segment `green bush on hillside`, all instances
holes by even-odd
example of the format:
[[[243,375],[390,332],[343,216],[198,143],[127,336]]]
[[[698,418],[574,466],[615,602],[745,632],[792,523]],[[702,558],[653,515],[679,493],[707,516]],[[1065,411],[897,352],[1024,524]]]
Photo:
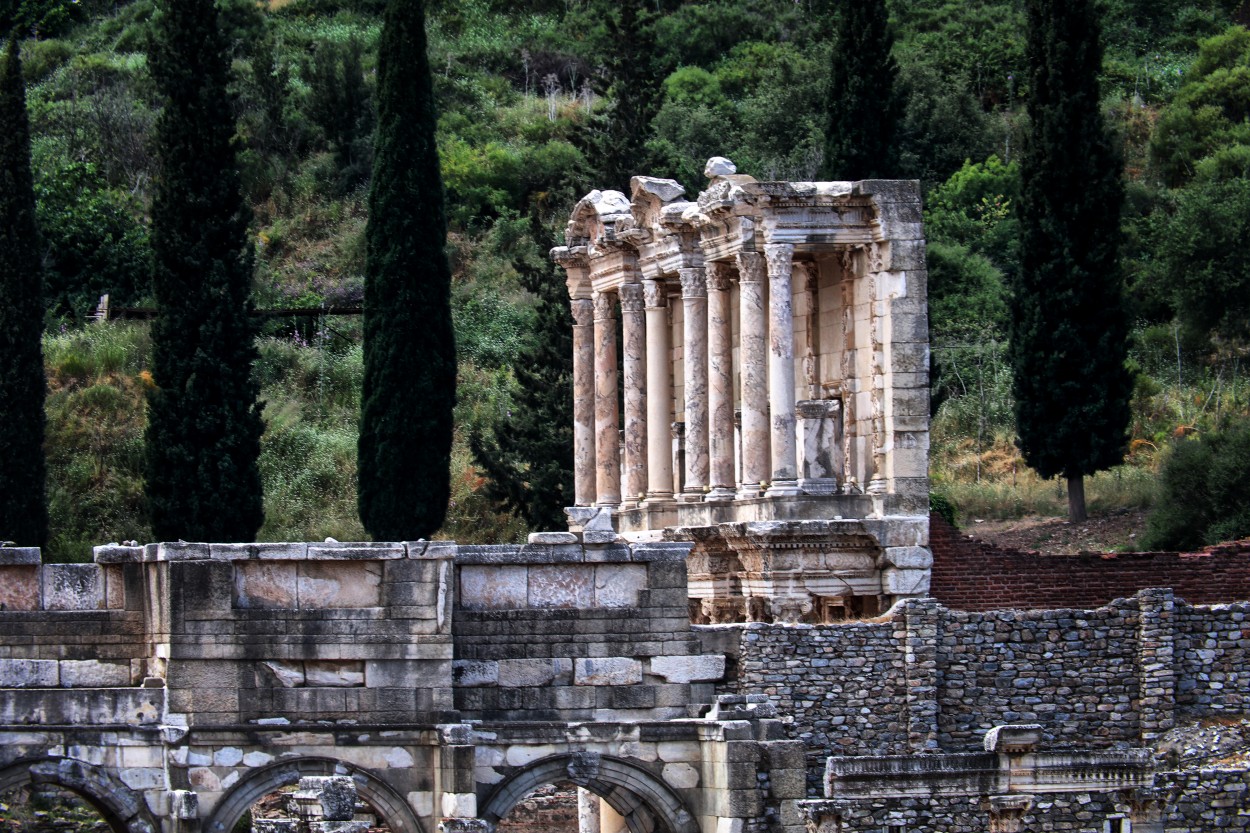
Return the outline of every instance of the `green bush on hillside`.
[[[1241,422],[1224,430],[1205,434],[1196,439],[1182,440],[1173,448],[1162,469],[1160,498],[1149,519],[1147,530],[1142,542],[1146,549],[1188,550],[1224,541],[1250,536],[1250,422]]]

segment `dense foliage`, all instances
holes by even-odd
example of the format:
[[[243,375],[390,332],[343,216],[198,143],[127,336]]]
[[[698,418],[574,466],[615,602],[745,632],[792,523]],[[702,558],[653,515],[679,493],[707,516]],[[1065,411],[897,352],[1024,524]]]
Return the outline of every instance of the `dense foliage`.
[[[0,139],[0,299],[0,421],[0,538],[25,546],[43,546],[47,537],[47,510],[45,502],[45,463],[42,451],[45,429],[44,409],[45,381],[40,339],[43,310],[30,147],[30,138],[20,57],[16,40],[10,40],[4,56],[0,88],[0,123],[5,126]]]
[[[854,0],[836,4],[838,11],[831,53],[832,61],[828,84],[823,172],[827,179],[848,180],[897,177],[897,148],[894,141],[902,112],[903,99],[894,88],[899,69],[892,54],[893,40],[890,32],[885,0]]]
[[[1250,424],[1244,423],[1225,431],[1215,431],[1200,438],[1179,443],[1168,457],[1162,468],[1160,502],[1150,518],[1143,546],[1150,549],[1193,550],[1203,546],[1250,536]]]
[[[378,540],[413,540],[432,536],[444,523],[450,495],[450,464],[456,384],[456,352],[450,312],[450,270],[445,252],[446,225],[435,135],[435,106],[426,46],[424,3],[419,0],[392,0],[387,6],[379,48],[378,127],[367,231],[364,336],[364,372],[359,446],[358,493],[360,516],[366,530]]]
[[[1125,364],[1129,331],[1118,258],[1120,208],[1122,204],[1121,161],[1101,118],[1098,76],[1102,53],[1093,2],[1055,4],[1047,0],[1029,0],[1028,9],[1029,112],[1032,128],[1021,168],[1021,268],[1011,292],[1010,358],[1013,366],[1016,426],[1024,459],[1043,477],[1061,475],[1068,479],[1071,521],[1086,520],[1083,477],[1121,462],[1126,448],[1132,378]]]
[[[152,328],[152,385],[148,398],[145,485],[153,531],[159,540],[252,541],[264,520],[258,462],[263,425],[252,366],[257,356],[251,313],[252,256],[247,234],[250,212],[243,200],[234,143],[234,122],[229,95],[229,58],[214,0],[171,0],[161,4],[150,55],[153,77],[165,103],[156,131],[161,165],[152,208],[153,288],[159,311]]]
[[[567,428],[568,403],[553,386],[533,397],[539,357],[552,355],[563,282],[540,261],[577,198],[595,187],[625,188],[630,158],[699,192],[706,157],[723,154],[757,178],[816,178],[824,155],[834,16],[844,0],[665,0],[639,5],[633,25],[607,0],[505,4],[484,0],[429,0],[427,14],[437,139],[445,191],[459,383],[447,519],[439,535],[467,540],[516,540],[536,516],[519,517],[504,474],[487,471],[468,449],[471,436],[510,438]],[[22,29],[46,297],[51,541],[56,557],[82,556],[90,542],[151,537],[141,500],[144,370],[152,368],[145,325],[82,329],[81,320],[107,292],[115,308],[152,303],[153,132],[161,103],[145,53],[155,0],[23,0],[10,7],[55,13]],[[1131,289],[1133,330],[1128,363],[1135,369],[1128,465],[1090,479],[1090,509],[1149,503],[1159,454],[1188,435],[1245,419],[1249,404],[1240,264],[1246,178],[1241,158],[1246,38],[1236,0],[1103,0],[1098,6],[1106,42],[1098,104],[1124,155],[1123,267]],[[1027,133],[1024,4],[1015,0],[887,0],[901,109],[895,140],[897,175],[920,178],[925,189],[936,391],[932,477],[964,517],[1058,510],[1063,490],[1029,472],[1017,450],[1005,294],[1020,273],[1020,154]],[[261,307],[359,306],[363,300],[382,0],[219,0],[242,186],[251,207],[255,297]],[[265,404],[261,459],[266,515],[262,539],[362,536],[353,498],[363,358],[358,317],[265,319],[259,379]],[[613,173],[600,151],[618,131],[629,131],[631,149]],[[535,461],[516,459],[526,478]]]

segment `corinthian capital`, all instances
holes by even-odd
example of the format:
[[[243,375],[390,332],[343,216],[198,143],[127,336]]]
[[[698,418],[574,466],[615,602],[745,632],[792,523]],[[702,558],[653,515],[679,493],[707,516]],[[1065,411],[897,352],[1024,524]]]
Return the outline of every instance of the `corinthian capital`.
[[[759,283],[763,281],[765,272],[764,257],[756,252],[739,252],[737,256],[740,283]]]
[[[667,305],[667,295],[666,288],[663,282],[658,280],[644,280],[642,284],[646,307],[649,308],[661,308]]]
[[[571,302],[571,309],[575,326],[593,326],[594,306],[593,301],[589,299],[573,299]]]
[[[793,244],[766,244],[765,249],[765,256],[767,261],[769,275],[778,275],[789,274],[792,268],[794,249]]]
[[[683,268],[678,270],[682,288],[682,298],[690,298],[705,297],[707,289],[704,268]]]
[[[593,296],[594,312],[594,320],[608,320],[614,317],[615,298],[613,293],[609,292],[595,292]]]
[[[707,272],[706,281],[708,292],[715,291],[721,292],[728,291],[730,287],[732,268],[729,262],[711,262],[706,265]]]
[[[624,312],[642,312],[644,308],[644,290],[642,284],[638,283],[628,283],[620,286],[619,291],[621,307]]]

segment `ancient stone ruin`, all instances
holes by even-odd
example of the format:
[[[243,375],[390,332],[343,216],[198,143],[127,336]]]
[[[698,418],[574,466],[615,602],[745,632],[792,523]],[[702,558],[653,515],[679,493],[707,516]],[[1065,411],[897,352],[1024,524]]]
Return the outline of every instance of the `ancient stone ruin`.
[[[574,323],[575,530],[593,507],[611,511],[614,527],[631,540],[658,535],[696,542],[690,569],[691,612],[695,622],[820,622],[883,611],[896,601],[928,592],[928,356],[926,274],[919,188],[917,182],[762,182],[736,172],[732,162],[718,157],[708,162],[709,186],[692,201],[677,181],[633,177],[630,197],[615,191],[593,191],[576,205],[566,231],[567,244],[551,254],[567,271]],[[619,326],[623,357],[616,356]]]
[[[1176,833],[1250,828],[1250,770],[1243,751],[1198,738],[1212,726],[1250,737],[1250,603],[1194,605],[1132,576],[1245,575],[1245,550],[1173,556],[1074,566],[1104,587],[1139,589],[1085,609],[1001,610],[991,603],[999,555],[935,538],[991,577],[969,590],[964,610],[930,598],[923,244],[915,183],[760,183],[714,159],[709,188],[689,203],[677,183],[636,177],[631,196],[595,191],[578,204],[560,260],[568,268],[576,322],[578,492],[569,532],[535,533],[523,547],[428,542],[104,545],[89,564],[43,564],[38,549],[0,548],[0,799],[16,790],[65,789],[87,800],[117,833],[234,833],[260,800],[287,806],[281,817],[251,816],[256,833],[358,833],[376,821],[395,833],[480,833],[542,827],[505,827],[516,808],[559,787],[576,791],[578,833],[863,833],[1022,831]],[[618,303],[626,348],[620,376],[615,352]],[[956,598],[957,564],[935,571]],[[1246,586],[1230,581],[1211,592],[1220,600]]]

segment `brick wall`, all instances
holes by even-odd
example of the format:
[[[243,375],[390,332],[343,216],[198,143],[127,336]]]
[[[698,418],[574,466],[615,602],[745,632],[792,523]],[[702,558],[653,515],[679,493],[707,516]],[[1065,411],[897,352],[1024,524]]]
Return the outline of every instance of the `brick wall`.
[[[1048,554],[1000,548],[964,535],[934,514],[930,520],[930,544],[933,554],[931,595],[949,608],[968,611],[1053,608],[1095,608],[1149,587],[1171,587],[1176,596],[1198,606],[1250,599],[1250,540],[1218,545],[1193,553],[1157,552],[1135,553],[1085,553],[1077,555]]]

